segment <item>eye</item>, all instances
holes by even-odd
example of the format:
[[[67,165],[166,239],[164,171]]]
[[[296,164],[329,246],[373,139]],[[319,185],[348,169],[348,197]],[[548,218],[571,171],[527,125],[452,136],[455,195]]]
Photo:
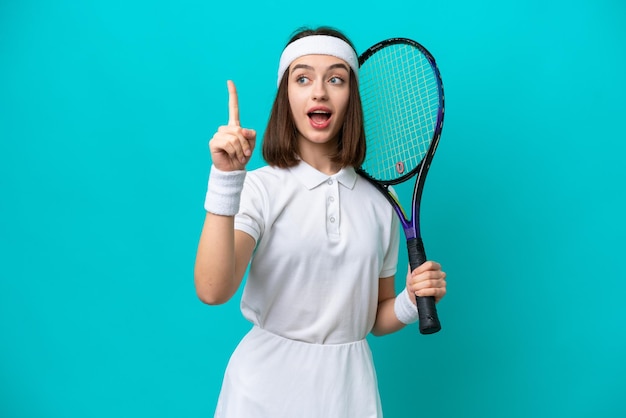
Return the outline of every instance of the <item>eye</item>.
[[[330,78],[329,81],[330,84],[342,84],[344,83],[344,79],[342,77],[336,76],[334,76]]]
[[[297,84],[305,84],[308,80],[307,76],[301,75],[297,77],[296,78],[295,80]]]

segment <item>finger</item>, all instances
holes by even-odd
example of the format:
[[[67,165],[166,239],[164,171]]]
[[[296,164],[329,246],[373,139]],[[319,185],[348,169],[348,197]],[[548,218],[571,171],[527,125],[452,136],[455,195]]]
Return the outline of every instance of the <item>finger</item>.
[[[246,164],[246,158],[250,156],[252,153],[251,145],[246,137],[246,130],[240,128],[235,131],[231,133],[233,138],[230,144],[235,151],[233,158],[235,157],[242,163]]]
[[[441,266],[439,263],[432,261],[426,261],[426,262],[417,267],[413,272],[414,275],[422,273],[431,270],[441,270]]]
[[[428,278],[421,280],[408,283],[408,287],[412,290],[415,291],[428,288],[444,288],[448,285],[444,277],[433,277],[432,278]]]
[[[227,84],[229,95],[229,119],[228,126],[240,126],[239,111],[237,91],[234,82],[228,79]]]
[[[429,289],[425,289],[415,292],[416,296],[423,297],[427,297],[431,296],[434,297],[436,302],[438,302],[445,296],[447,292],[447,288],[427,288]]]
[[[243,152],[240,145],[239,141],[229,141],[225,143],[221,148],[221,152],[225,153],[231,160],[238,161],[242,161],[243,156]]]
[[[426,296],[445,295],[447,289],[447,285],[445,280],[433,280],[431,281],[427,281],[411,284],[413,285],[408,286],[409,292],[416,294],[418,296]]]
[[[244,153],[246,156],[250,156],[255,146],[256,138],[256,131],[252,129],[244,129],[243,128],[242,133],[246,140],[245,143],[244,149]]]
[[[416,275],[412,275],[407,282],[413,285],[425,282],[441,281],[445,281],[446,277],[446,273],[442,271],[429,271]]]
[[[245,137],[241,133],[237,135],[238,141],[235,146],[236,150],[236,157],[241,163],[245,164],[247,156],[251,155],[250,145]]]
[[[214,148],[224,148],[231,158],[235,158],[245,164],[248,156],[249,158],[251,156],[254,145],[254,140],[256,136],[256,131],[228,125],[226,126],[220,126],[217,133],[214,137]]]

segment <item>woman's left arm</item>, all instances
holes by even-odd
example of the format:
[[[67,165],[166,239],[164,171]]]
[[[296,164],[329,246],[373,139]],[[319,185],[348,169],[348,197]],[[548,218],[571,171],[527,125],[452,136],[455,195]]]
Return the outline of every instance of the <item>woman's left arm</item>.
[[[406,275],[406,288],[401,292],[408,292],[409,298],[415,306],[415,297],[410,295],[425,296],[434,296],[437,303],[445,296],[447,287],[446,278],[446,273],[442,271],[441,265],[433,261],[428,261]],[[377,336],[389,334],[397,331],[403,328],[406,324],[400,321],[397,316],[394,307],[395,307],[396,297],[407,297],[401,294],[395,296],[394,276],[379,279],[379,291],[378,306],[375,323],[371,333]]]

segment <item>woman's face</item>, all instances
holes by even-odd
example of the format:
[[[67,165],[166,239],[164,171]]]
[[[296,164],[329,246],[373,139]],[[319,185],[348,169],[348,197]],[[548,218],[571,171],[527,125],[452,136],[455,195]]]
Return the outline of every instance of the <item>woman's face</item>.
[[[303,140],[310,143],[336,146],[338,136],[342,128],[349,99],[350,86],[349,81],[350,66],[341,59],[327,55],[307,55],[294,60],[289,67],[288,94],[290,106],[298,134],[298,140],[301,145]]]

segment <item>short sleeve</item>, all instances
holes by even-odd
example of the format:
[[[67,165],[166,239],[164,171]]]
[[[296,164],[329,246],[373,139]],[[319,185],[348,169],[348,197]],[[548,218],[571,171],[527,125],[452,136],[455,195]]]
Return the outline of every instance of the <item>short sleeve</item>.
[[[235,216],[234,226],[236,230],[241,230],[249,235],[258,243],[265,229],[264,214],[267,203],[266,195],[259,179],[253,172],[248,172],[244,184],[241,196],[239,213]]]
[[[392,217],[389,234],[390,234],[389,244],[383,261],[383,266],[379,277],[389,277],[396,274],[397,268],[399,250],[400,230],[399,220],[395,213],[392,213]]]

